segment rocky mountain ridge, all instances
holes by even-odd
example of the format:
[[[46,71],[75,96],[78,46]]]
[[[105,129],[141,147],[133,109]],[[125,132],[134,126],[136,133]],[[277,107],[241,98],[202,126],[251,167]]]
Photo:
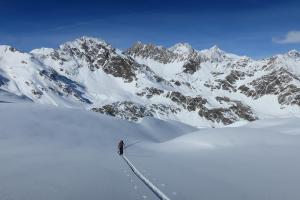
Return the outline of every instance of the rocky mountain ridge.
[[[201,127],[218,127],[238,123],[244,123],[264,118],[281,117],[300,114],[300,53],[294,50],[282,55],[276,55],[265,59],[255,60],[245,56],[239,56],[225,52],[215,46],[209,49],[199,51],[184,43],[179,43],[169,48],[139,42],[123,52],[100,39],[88,37],[83,37],[63,44],[57,49],[46,48],[36,49],[27,54],[9,46],[0,45],[0,90],[16,95],[25,97],[33,102],[67,107],[88,109],[97,112],[132,121],[139,121],[146,117],[152,117],[175,120]]]

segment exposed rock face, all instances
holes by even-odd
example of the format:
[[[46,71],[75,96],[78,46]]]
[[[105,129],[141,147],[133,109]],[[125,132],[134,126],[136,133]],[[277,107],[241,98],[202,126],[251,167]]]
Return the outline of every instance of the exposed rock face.
[[[232,116],[232,112],[230,109],[226,108],[214,108],[209,110],[207,109],[199,110],[199,115],[210,121],[212,121],[218,123],[223,123],[224,125],[228,125],[233,123],[236,119]]]
[[[86,66],[92,71],[101,69],[105,72],[114,76],[123,78],[127,82],[132,82],[136,77],[136,71],[139,66],[135,61],[128,57],[117,53],[116,49],[113,48],[109,45],[103,41],[91,38],[86,38],[84,37],[77,40],[73,43],[67,43],[63,45],[57,50],[51,53],[51,57],[56,60],[60,60],[62,64],[67,61],[74,58],[80,62],[75,63],[80,67],[84,67]],[[81,62],[84,61],[84,63]]]
[[[253,113],[250,107],[244,105],[240,102],[236,102],[236,103],[227,108],[221,108],[223,107],[210,109],[204,108],[199,110],[199,114],[200,116],[205,118],[208,120],[219,123],[222,123],[226,125],[232,124],[240,119],[243,119],[249,121],[253,121],[257,119],[257,118]]]
[[[239,86],[239,90],[244,94],[255,99],[257,99],[265,95],[276,95],[280,104],[286,105],[290,105],[294,104],[299,105],[300,88],[293,84],[295,81],[300,82],[299,78],[286,70],[282,68],[274,71],[257,79],[254,80],[246,85]]]
[[[147,87],[141,92],[138,92],[137,95],[140,96],[147,96],[145,97],[150,98],[156,95],[158,95],[158,96],[164,93],[164,91],[163,90],[152,87],[151,88]]]
[[[146,106],[137,103],[126,101],[122,102],[115,102],[111,104],[105,105],[99,108],[92,108],[91,110],[95,112],[98,112],[122,119],[128,120],[131,121],[138,121],[144,118],[145,117],[152,117],[158,114],[162,115],[166,115],[171,113],[175,113],[181,110],[179,109],[171,106],[167,106],[163,104],[153,104]]]
[[[198,61],[193,60],[189,60],[188,62],[183,65],[184,70],[183,71],[183,72],[191,74],[194,74],[200,67],[200,62]]]
[[[125,53],[125,54],[130,55],[138,56],[142,57],[146,59],[152,59],[160,62],[166,64],[171,62],[175,59],[176,59],[177,54],[174,53],[163,47],[152,45],[154,44],[143,44],[139,42],[132,47],[128,49]]]
[[[186,109],[190,111],[196,111],[196,109],[199,109],[204,108],[204,104],[208,103],[207,102],[207,100],[199,96],[194,97],[186,96],[183,95],[179,92],[169,92],[171,93],[167,94],[167,98],[169,98],[174,102],[182,106]]]
[[[151,104],[148,108],[151,113],[153,113],[153,115],[155,115],[159,114],[163,116],[165,115],[166,116],[173,114],[176,114],[180,112],[181,110],[181,109],[175,106],[162,104]]]
[[[111,59],[110,62],[106,63],[103,67],[103,71],[116,77],[120,77],[124,79],[129,82],[132,82],[136,77],[135,71],[137,70],[138,66],[134,61],[125,59],[120,57],[115,57]]]
[[[248,74],[242,71],[234,70],[233,70],[223,79],[216,79],[213,84],[208,84],[210,83],[206,82],[206,86],[211,88],[213,90],[217,89],[226,90],[230,92],[236,92],[237,90],[237,88],[235,84],[238,80],[239,81],[245,80],[245,77],[251,77],[252,75],[253,74]],[[220,74],[214,73],[215,77],[219,77],[218,76],[223,74],[224,73]]]
[[[254,114],[251,108],[251,107],[248,106],[243,104],[241,101],[232,100],[227,97],[219,97],[219,96],[215,98],[218,101],[222,104],[227,103],[225,104],[229,105],[229,109],[240,118],[250,121],[253,121],[257,119],[257,118]]]
[[[33,90],[31,91],[33,95],[34,95],[38,98],[42,98],[41,97],[43,94],[43,92],[39,90]]]
[[[132,102],[124,101],[126,102],[116,102],[110,105],[106,105],[100,108],[93,108],[92,111],[99,112],[105,114],[106,114],[122,119],[124,119],[132,121],[137,121],[147,116],[153,116],[151,112],[147,110],[147,109],[145,106],[136,104]]]
[[[270,104],[274,105],[277,109],[275,114],[283,112],[285,116],[291,111],[300,114],[300,53],[294,50],[282,55],[277,55],[266,59],[256,60],[243,56],[239,56],[227,53],[215,46],[209,49],[199,51],[194,49],[188,43],[179,43],[169,48],[148,44],[138,43],[124,52],[114,48],[104,41],[95,38],[84,37],[65,43],[57,49],[41,48],[28,53],[23,53],[12,47],[0,45],[0,91],[4,91],[28,98],[35,102],[60,106],[83,108],[127,120],[138,121],[145,117],[157,117],[161,119],[171,119],[197,126],[210,126],[217,127],[231,124],[240,121],[252,121],[262,117],[274,116]],[[267,111],[261,110],[269,106]]]
[[[300,88],[296,86],[291,84],[291,85],[286,86],[282,93],[278,95],[278,101],[280,104],[287,105],[296,105],[300,106]]]

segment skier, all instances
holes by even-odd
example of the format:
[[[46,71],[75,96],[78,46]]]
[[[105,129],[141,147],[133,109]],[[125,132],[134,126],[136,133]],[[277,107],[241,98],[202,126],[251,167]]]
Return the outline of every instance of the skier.
[[[123,155],[123,151],[125,144],[123,140],[120,140],[119,145],[118,143],[118,148],[119,152],[118,150],[119,154],[119,155]]]

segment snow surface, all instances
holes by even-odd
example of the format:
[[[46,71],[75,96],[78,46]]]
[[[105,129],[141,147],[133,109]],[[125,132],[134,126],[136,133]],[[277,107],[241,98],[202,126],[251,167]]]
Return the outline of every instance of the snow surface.
[[[157,199],[153,193],[138,179],[128,167],[122,158],[117,154],[116,145],[120,139],[124,139],[128,147],[125,151],[126,157],[132,161],[137,169],[172,200],[197,200],[201,199],[214,200],[226,199],[235,200],[247,199],[252,200],[291,200],[300,199],[300,156],[300,134],[299,117],[257,121],[246,126],[215,129],[198,129],[173,121],[162,121],[148,117],[140,123],[132,123],[86,111],[27,103],[0,103],[0,199],[19,200],[63,200],[70,199],[75,200],[90,199]],[[9,95],[6,100],[14,102],[14,97],[9,100]]]
[[[130,162],[126,156],[122,155],[123,158],[130,168],[138,178],[140,178],[141,181],[145,183],[145,184],[159,199],[164,200],[171,200],[159,189],[148,179]]]

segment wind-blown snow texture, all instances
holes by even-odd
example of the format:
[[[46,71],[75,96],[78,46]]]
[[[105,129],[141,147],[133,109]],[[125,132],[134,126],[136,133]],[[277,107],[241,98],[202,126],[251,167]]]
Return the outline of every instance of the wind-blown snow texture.
[[[134,123],[79,109],[71,109],[35,104],[30,102],[20,103],[18,98],[8,95],[6,100],[13,103],[0,103],[0,199],[21,200],[64,200],[68,199],[77,200],[87,199],[91,200],[106,199],[145,199],[154,200],[158,199],[135,176],[117,153],[116,147],[119,140],[124,139],[128,147],[124,153],[146,177],[172,200],[216,200],[225,199],[238,200],[242,199],[257,200],[271,199],[276,200],[294,200],[300,198],[300,176],[299,172],[300,164],[300,135],[299,118],[287,118],[257,121],[242,127],[213,129],[198,129],[173,121],[163,121],[152,118],[146,118],[140,123]]]
[[[38,103],[66,107],[85,109],[132,121],[140,121],[145,117],[152,117],[165,120],[175,120],[199,127],[222,127],[227,125],[242,124],[259,119],[293,116],[300,114],[300,53],[294,50],[287,53],[260,60],[254,60],[245,56],[239,56],[227,53],[215,46],[209,49],[199,51],[192,48],[189,44],[180,43],[169,48],[148,44],[137,43],[132,47],[123,52],[114,48],[104,41],[96,38],[83,37],[63,44],[57,49],[42,48],[33,50],[29,53],[21,52],[10,46],[0,46],[0,94],[4,91],[8,94],[19,96],[24,99]]]

